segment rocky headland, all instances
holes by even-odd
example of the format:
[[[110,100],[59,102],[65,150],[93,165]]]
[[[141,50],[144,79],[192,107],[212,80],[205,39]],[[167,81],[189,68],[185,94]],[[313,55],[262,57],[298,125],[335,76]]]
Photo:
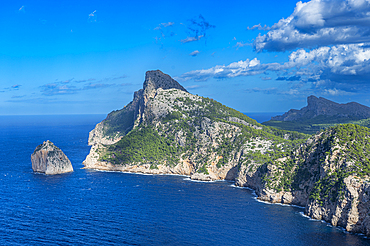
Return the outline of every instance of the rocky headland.
[[[67,156],[57,147],[50,141],[48,140],[43,142],[43,144],[38,145],[31,156],[32,168],[34,172],[43,173],[49,175],[60,174],[69,172],[73,172],[73,168],[71,163]]]
[[[280,121],[302,121],[311,120],[316,117],[320,116],[324,116],[335,117],[336,119],[341,118],[358,119],[356,120],[370,118],[370,108],[364,105],[354,102],[343,104],[337,103],[321,97],[318,98],[312,95],[307,98],[307,106],[299,110],[295,109],[292,109],[282,115],[273,117],[272,116],[271,120]]]
[[[327,221],[336,226],[342,226],[349,231],[370,235],[370,185],[369,181],[370,167],[370,128],[349,124],[336,126],[311,136],[301,133],[282,130],[260,124],[241,113],[210,99],[188,93],[184,88],[169,76],[157,70],[147,72],[143,88],[135,93],[133,101],[120,110],[112,112],[89,133],[89,143],[92,147],[90,153],[84,162],[85,168],[119,171],[158,174],[175,174],[188,175],[191,179],[208,181],[217,180],[234,180],[237,186],[254,188],[259,199],[274,203],[294,204],[305,207],[305,214],[313,218]]]

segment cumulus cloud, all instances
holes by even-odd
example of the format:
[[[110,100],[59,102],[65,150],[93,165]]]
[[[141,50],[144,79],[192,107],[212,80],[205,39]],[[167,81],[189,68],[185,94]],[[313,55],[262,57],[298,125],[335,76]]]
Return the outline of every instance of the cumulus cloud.
[[[210,78],[219,78],[217,79],[226,78],[230,78],[240,76],[246,76],[259,74],[264,72],[262,71],[269,65],[261,65],[259,60],[255,58],[251,60],[248,59],[244,61],[235,62],[228,65],[227,66],[223,65],[218,65],[209,69],[197,70],[185,73],[179,77],[185,80],[193,79],[196,81],[204,81]]]
[[[284,18],[280,20],[271,27],[256,25],[249,29],[270,30],[269,32],[263,35],[259,34],[254,42],[254,47],[256,51],[280,51],[291,50],[297,48],[314,48],[322,46],[345,44],[352,44],[370,42],[370,2],[363,0],[312,0],[306,3],[298,2],[293,13],[288,18]]]
[[[198,55],[200,52],[197,50],[194,51],[189,54],[189,55],[194,57]]]
[[[323,92],[324,95],[336,96],[347,95],[354,95],[354,93],[349,92],[341,90],[339,90],[335,88],[331,89],[325,89]]]
[[[261,74],[271,71],[277,74],[288,74],[288,76],[278,76],[277,80],[282,80],[292,82],[297,82],[312,83],[316,88],[320,88],[341,90],[349,92],[359,91],[370,88],[367,84],[370,79],[370,49],[368,45],[364,44],[352,44],[348,45],[340,45],[329,47],[322,47],[309,51],[301,49],[291,53],[287,62],[281,63],[262,63],[256,58],[232,63],[228,65],[220,65],[207,69],[197,70],[185,73],[179,77],[184,80],[192,79],[196,81],[204,81],[213,78],[219,79],[230,78],[241,76],[249,76]]]

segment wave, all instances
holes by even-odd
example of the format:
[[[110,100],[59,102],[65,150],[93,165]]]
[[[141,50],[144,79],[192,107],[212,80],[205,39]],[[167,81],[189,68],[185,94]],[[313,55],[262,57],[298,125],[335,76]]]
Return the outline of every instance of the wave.
[[[234,188],[242,189],[246,189],[248,190],[255,191],[253,189],[249,187],[245,187],[237,186],[234,184],[229,185]]]
[[[290,207],[294,207],[302,209],[304,209],[306,208],[298,205],[292,204],[277,203],[273,203],[266,201],[258,199],[258,197],[254,191],[254,193],[255,197],[253,199],[261,203],[273,205],[285,206]]]
[[[188,177],[183,179],[184,181],[188,181],[200,183],[214,183],[219,181],[208,181],[198,180],[194,180]]]

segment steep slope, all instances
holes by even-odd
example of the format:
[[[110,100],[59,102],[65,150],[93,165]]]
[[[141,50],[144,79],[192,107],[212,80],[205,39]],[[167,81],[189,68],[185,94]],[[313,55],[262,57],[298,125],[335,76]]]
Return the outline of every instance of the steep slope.
[[[261,176],[261,189],[256,189],[261,200],[305,206],[305,213],[312,218],[328,221],[335,226],[342,226],[349,231],[370,234],[370,145],[370,129],[352,124],[345,124],[330,128],[310,138],[282,162],[276,162],[265,166]]]
[[[270,121],[264,122],[263,124],[286,130],[292,130],[311,134],[331,126],[342,123],[352,123],[366,126],[370,125],[368,121],[364,120],[370,118],[370,108],[366,106],[353,102],[345,104],[339,104],[321,97],[309,96],[307,99],[307,106],[299,110],[292,109],[282,115],[278,116],[272,117]]]

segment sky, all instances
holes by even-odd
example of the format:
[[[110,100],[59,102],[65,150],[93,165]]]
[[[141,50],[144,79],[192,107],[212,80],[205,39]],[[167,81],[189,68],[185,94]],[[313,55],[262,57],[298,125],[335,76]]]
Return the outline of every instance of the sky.
[[[105,114],[121,108],[132,100],[134,92],[142,88],[146,71],[158,69],[174,78],[191,93],[211,98],[242,112],[285,112],[292,108],[298,109],[305,106],[307,97],[313,95],[342,103],[355,101],[370,107],[370,1],[360,0],[337,1],[333,0],[289,1],[198,1],[106,1],[89,0],[69,1],[14,0],[2,2],[0,10],[0,115],[91,114]]]

